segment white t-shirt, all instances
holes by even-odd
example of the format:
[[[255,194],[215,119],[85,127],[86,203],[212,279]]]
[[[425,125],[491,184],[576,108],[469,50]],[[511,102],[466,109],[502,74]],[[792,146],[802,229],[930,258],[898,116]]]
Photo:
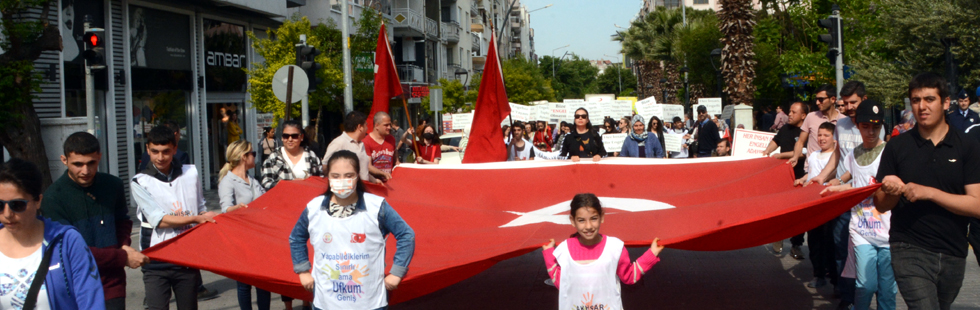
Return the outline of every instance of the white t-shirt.
[[[807,164],[810,169],[809,169],[806,181],[808,182],[819,174],[827,165],[832,154],[832,150],[830,151],[824,151],[816,153],[807,157]]]
[[[36,251],[26,257],[14,259],[0,253],[0,310],[13,309],[22,309],[28,291],[32,283],[34,276],[43,257],[42,247],[38,247]],[[50,307],[46,290],[46,285],[42,283],[39,293],[35,309],[42,310],[48,310]]]
[[[834,138],[838,143],[841,154],[837,167],[837,176],[840,176],[847,172],[845,162],[845,158],[852,152],[855,147],[860,146],[863,142],[860,131],[857,125],[852,121],[850,117],[839,118],[836,124],[836,129],[834,133]],[[879,138],[884,142],[884,134],[885,130],[884,129],[880,131]]]
[[[670,152],[670,158],[689,158],[688,149],[682,147],[681,152]],[[679,129],[675,130],[670,128],[670,133],[678,135],[681,135],[682,139],[681,140],[682,145],[686,145],[689,139],[683,139],[683,135],[687,134],[687,130]]]
[[[890,211],[882,213],[877,211],[873,202],[873,197],[868,197],[852,208],[849,229],[851,242],[856,246],[870,244],[879,247],[889,247]],[[877,172],[882,153],[879,153],[876,159],[870,164],[866,166],[861,166],[856,162],[853,152],[847,155],[846,168],[852,173],[852,186],[856,188],[867,186],[878,182],[874,179]]]
[[[310,167],[306,158],[308,154],[304,151],[297,164],[293,164],[284,146],[281,150],[282,155],[284,158],[287,165],[292,171],[295,180],[303,180],[309,177],[308,173],[307,173]]]

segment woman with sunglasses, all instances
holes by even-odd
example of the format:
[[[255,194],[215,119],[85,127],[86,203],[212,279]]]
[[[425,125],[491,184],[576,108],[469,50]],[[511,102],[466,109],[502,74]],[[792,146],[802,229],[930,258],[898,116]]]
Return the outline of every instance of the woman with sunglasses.
[[[251,144],[244,140],[239,140],[230,144],[226,152],[226,162],[219,174],[219,182],[218,186],[219,202],[222,212],[227,213],[242,208],[247,208],[249,203],[265,193],[265,189],[252,177],[248,174],[249,170],[255,167],[255,157],[256,153],[253,149]],[[251,310],[251,294],[252,286],[238,281],[238,297],[239,305],[242,310]],[[256,287],[256,302],[259,310],[270,310],[271,298],[271,293]]]
[[[0,237],[0,273],[7,277],[0,292],[0,309],[105,309],[103,288],[95,261],[80,233],[72,226],[64,225],[38,216],[42,194],[42,175],[36,165],[15,157],[0,167]],[[44,280],[36,284],[36,279]],[[43,277],[36,272],[44,273]]]
[[[282,180],[302,180],[314,176],[322,176],[321,159],[303,143],[304,139],[304,133],[300,123],[294,120],[283,122],[282,141],[283,146],[271,153],[269,157],[264,161],[262,170],[263,178],[261,184],[267,190],[269,190]]]
[[[591,157],[594,162],[598,162],[603,156],[607,155],[600,135],[592,129],[592,125],[589,119],[588,111],[584,108],[578,108],[574,113],[574,127],[564,140],[560,155],[562,157],[569,157],[573,162],[577,162],[583,157],[587,158]]]

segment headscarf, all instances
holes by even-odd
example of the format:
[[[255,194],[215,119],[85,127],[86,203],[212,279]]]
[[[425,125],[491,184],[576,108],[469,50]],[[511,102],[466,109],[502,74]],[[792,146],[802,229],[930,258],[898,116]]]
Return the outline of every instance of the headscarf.
[[[639,115],[634,115],[631,120],[630,128],[628,128],[629,136],[632,139],[637,142],[639,147],[645,147],[645,142],[648,136],[648,132],[647,132],[643,117]],[[631,126],[637,122],[640,122],[644,127],[641,134],[636,134],[634,130],[632,130]]]

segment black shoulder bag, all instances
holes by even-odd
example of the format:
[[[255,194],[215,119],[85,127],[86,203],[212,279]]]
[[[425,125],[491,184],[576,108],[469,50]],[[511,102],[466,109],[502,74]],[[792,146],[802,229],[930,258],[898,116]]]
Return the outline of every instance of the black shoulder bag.
[[[55,246],[55,242],[51,242],[45,252],[41,262],[35,274],[22,308],[24,310],[32,310],[36,307],[37,300],[41,287],[45,281],[46,275],[48,273],[51,259]],[[56,239],[52,241],[58,241]]]

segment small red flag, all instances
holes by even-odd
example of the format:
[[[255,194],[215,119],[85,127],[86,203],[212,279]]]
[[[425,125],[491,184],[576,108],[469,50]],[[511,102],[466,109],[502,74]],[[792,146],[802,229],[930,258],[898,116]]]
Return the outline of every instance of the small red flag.
[[[470,132],[463,163],[476,163],[505,161],[507,157],[503,134],[500,124],[511,112],[500,65],[495,40],[495,35],[492,35],[488,49],[486,63],[481,81]]]
[[[368,131],[373,130],[374,126],[373,120],[374,116],[377,112],[384,112],[388,113],[390,99],[403,93],[388,40],[384,24],[382,24],[379,33],[375,55],[375,60],[374,73],[375,71],[373,102],[371,110],[368,116],[367,125]]]

